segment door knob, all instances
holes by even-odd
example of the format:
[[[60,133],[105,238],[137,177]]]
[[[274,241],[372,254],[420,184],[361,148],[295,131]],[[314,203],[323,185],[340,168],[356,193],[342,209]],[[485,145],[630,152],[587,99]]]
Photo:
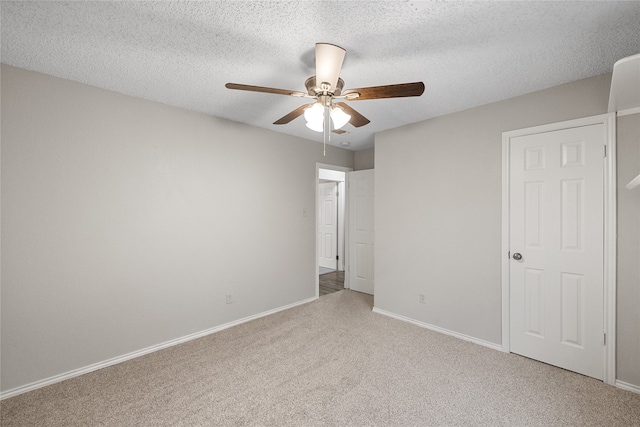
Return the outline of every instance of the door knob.
[[[516,260],[520,260],[522,259],[522,255],[519,253],[514,253],[513,255],[513,259]]]

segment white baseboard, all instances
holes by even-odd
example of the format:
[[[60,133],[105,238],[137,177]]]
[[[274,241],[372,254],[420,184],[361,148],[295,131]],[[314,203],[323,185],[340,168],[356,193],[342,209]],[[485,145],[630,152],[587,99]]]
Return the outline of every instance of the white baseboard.
[[[400,315],[374,307],[373,312],[390,317],[416,325],[430,330],[448,335],[457,338],[500,351],[504,351],[501,345],[496,344],[442,328]],[[614,385],[619,388],[625,390],[640,394],[640,386],[618,380],[616,380]]]
[[[373,312],[390,317],[406,322],[437,332],[467,341],[499,351],[503,351],[502,346],[498,344],[493,343],[476,338],[429,324],[410,318],[374,307]]]
[[[619,388],[639,394],[640,394],[640,386],[617,380],[616,380],[614,385]]]
[[[218,326],[211,328],[162,343],[96,363],[61,374],[57,375],[22,386],[0,393],[0,400],[2,400],[37,389],[110,366],[154,352],[212,334],[237,325],[244,323],[304,304],[314,301],[319,298],[317,296],[250,316]]]

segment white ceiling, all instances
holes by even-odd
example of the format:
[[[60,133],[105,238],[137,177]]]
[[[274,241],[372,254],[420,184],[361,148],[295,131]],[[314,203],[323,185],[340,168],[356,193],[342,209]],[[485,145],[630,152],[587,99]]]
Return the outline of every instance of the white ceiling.
[[[351,101],[350,105],[372,121],[369,125],[356,129],[347,124],[348,135],[332,136],[332,143],[349,142],[353,151],[373,147],[376,132],[611,71],[615,60],[640,52],[640,2],[499,2],[337,1],[261,2],[241,1],[209,2],[15,2],[1,1],[1,62],[139,97],[318,141],[323,135],[307,130],[301,117],[287,125],[275,126],[272,122],[309,100],[278,95],[227,90],[223,84],[230,82],[304,91],[304,80],[315,73],[314,48],[316,41],[340,45],[348,51],[341,75],[347,88],[425,81],[425,95],[415,98]]]

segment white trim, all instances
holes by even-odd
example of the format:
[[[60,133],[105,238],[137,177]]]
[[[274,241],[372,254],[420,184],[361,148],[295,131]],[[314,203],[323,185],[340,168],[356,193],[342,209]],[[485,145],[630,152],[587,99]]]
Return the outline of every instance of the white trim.
[[[196,339],[221,331],[225,329],[285,310],[317,300],[317,296],[307,299],[240,319],[228,323],[191,334],[116,357],[57,375],[22,386],[0,393],[0,400],[2,400],[72,378],[120,363],[151,353]]]
[[[500,258],[501,262],[502,307],[502,351],[506,352],[510,352],[510,285],[509,281],[510,267],[510,251],[510,231],[509,227],[510,209],[509,187],[510,165],[510,151],[509,138],[506,133],[502,133],[502,223],[502,241]]]
[[[631,108],[623,110],[617,112],[617,116],[620,117],[628,115],[637,114],[639,114],[640,112],[640,107],[633,107],[635,108]]]
[[[604,323],[603,328],[607,337],[604,349],[604,371],[603,382],[614,386],[616,369],[616,248],[617,241],[616,232],[616,116],[614,112],[600,115],[523,129],[506,132],[502,134],[502,151],[503,159],[502,182],[502,243],[501,247],[502,281],[502,350],[510,353],[509,284],[509,269],[510,265],[508,257],[510,236],[509,235],[509,145],[510,139],[515,137],[597,124],[603,124],[605,128],[605,141],[607,156],[604,163],[604,283]]]
[[[501,351],[502,349],[501,345],[493,343],[476,338],[433,325],[429,324],[407,317],[374,307],[373,312],[416,325],[420,327],[457,338],[466,341],[486,347],[496,350]]]
[[[617,380],[614,385],[619,388],[625,390],[640,394],[640,386],[621,381]]]
[[[616,336],[617,292],[617,179],[617,171],[616,116],[610,113],[600,116],[605,127],[607,155],[604,166],[604,304],[604,330],[606,335],[604,376],[603,381],[608,384],[613,385],[616,380],[616,352],[617,340]]]
[[[319,257],[318,248],[318,229],[319,215],[317,203],[319,194],[319,170],[324,169],[345,172],[344,191],[345,194],[344,199],[345,203],[344,210],[344,225],[343,230],[345,241],[344,261],[345,271],[345,280],[344,285],[345,289],[349,288],[347,269],[348,269],[348,249],[349,245],[348,236],[348,196],[348,172],[353,171],[353,168],[327,164],[316,162],[315,179],[315,195],[314,199],[315,215],[315,233],[314,237],[315,247],[315,266],[316,298],[319,298],[319,265],[318,261]]]

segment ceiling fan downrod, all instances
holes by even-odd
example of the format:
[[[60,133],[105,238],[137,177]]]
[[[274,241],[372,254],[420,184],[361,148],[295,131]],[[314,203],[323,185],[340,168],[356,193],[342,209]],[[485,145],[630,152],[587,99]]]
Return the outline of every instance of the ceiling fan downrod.
[[[326,150],[327,142],[330,142],[331,124],[330,114],[330,110],[329,107],[325,107],[324,112],[324,125],[323,134],[324,132],[323,139],[324,142],[323,147],[323,156],[326,157]],[[329,103],[331,102],[329,97]]]

